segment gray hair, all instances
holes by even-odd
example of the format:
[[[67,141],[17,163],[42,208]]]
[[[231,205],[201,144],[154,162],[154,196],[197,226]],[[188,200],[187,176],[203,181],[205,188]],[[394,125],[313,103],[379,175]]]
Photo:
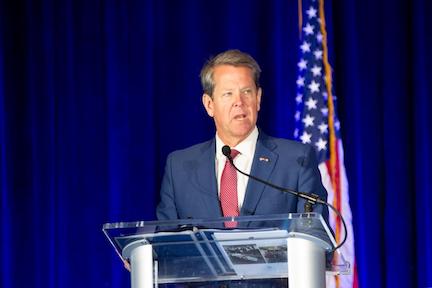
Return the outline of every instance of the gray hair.
[[[239,50],[228,50],[209,59],[204,65],[200,73],[201,83],[204,93],[212,96],[215,84],[213,77],[214,67],[221,65],[229,65],[237,67],[247,67],[251,69],[253,74],[254,80],[257,88],[259,88],[259,82],[261,70],[259,65],[253,57],[248,54],[243,52]]]

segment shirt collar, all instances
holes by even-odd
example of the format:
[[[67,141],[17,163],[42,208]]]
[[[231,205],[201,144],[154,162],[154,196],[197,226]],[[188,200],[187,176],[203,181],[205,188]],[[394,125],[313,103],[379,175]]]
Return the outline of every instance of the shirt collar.
[[[245,156],[249,158],[252,158],[255,151],[256,144],[258,137],[259,132],[257,127],[255,125],[255,127],[251,133],[249,134],[247,138],[246,138],[234,147],[230,147],[240,152],[240,154]],[[222,148],[225,144],[223,142],[216,133],[216,157],[220,159],[221,157],[225,157],[222,153]]]

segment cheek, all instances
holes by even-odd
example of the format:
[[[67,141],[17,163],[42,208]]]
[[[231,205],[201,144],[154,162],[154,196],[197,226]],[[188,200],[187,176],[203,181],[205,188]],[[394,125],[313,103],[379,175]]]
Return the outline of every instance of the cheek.
[[[214,107],[214,113],[218,115],[220,119],[221,118],[225,118],[229,117],[229,115],[230,111],[229,106],[225,105],[219,105]]]
[[[259,101],[251,101],[248,106],[250,110],[253,114],[256,114],[260,109],[260,105]]]

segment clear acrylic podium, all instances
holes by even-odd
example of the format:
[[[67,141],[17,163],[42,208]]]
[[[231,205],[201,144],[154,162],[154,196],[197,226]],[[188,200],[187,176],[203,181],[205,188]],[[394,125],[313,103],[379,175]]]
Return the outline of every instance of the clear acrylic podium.
[[[333,236],[320,214],[312,213],[301,214],[284,214],[260,216],[246,216],[211,219],[195,219],[164,221],[121,222],[104,224],[103,230],[119,256],[131,263],[131,280],[132,288],[152,288],[160,284],[173,283],[212,282],[226,280],[236,280],[286,278],[291,288],[312,288],[325,287],[325,273],[338,274],[349,274],[349,265],[337,251],[331,253],[335,243]],[[225,228],[224,222],[236,222],[236,228]],[[337,264],[331,263],[331,257],[338,259]]]

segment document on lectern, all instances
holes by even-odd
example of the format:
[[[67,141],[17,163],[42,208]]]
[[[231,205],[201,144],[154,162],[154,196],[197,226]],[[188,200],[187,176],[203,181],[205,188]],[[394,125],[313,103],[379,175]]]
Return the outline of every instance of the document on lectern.
[[[282,274],[287,273],[287,242],[288,232],[284,230],[241,231],[232,230],[228,232],[216,232],[212,234],[218,245],[226,260],[237,274],[246,276],[251,275],[265,275],[266,273],[277,274]]]

